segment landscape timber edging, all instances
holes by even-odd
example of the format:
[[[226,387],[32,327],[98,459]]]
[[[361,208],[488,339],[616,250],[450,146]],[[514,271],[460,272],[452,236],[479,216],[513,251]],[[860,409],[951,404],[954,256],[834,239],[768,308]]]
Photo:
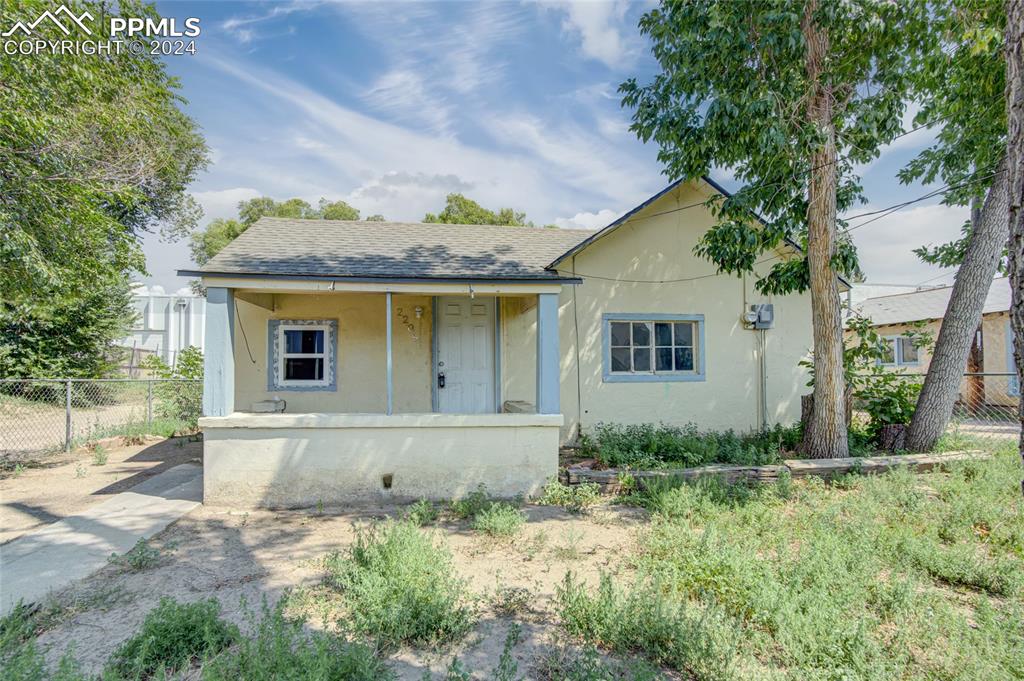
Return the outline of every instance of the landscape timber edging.
[[[603,493],[613,494],[621,491],[621,476],[630,476],[641,486],[651,479],[676,479],[693,480],[703,477],[716,477],[727,483],[745,482],[768,483],[777,481],[780,474],[786,471],[794,478],[813,476],[828,479],[850,473],[871,474],[883,473],[896,468],[905,467],[917,472],[926,471],[956,462],[988,459],[990,454],[980,450],[968,450],[934,454],[915,454],[869,457],[853,457],[834,459],[803,459],[785,460],[782,465],[756,466],[736,466],[717,464],[695,468],[643,470],[619,469],[594,470],[589,468],[569,466],[560,473],[560,479],[564,484],[573,485],[588,483],[597,484]]]

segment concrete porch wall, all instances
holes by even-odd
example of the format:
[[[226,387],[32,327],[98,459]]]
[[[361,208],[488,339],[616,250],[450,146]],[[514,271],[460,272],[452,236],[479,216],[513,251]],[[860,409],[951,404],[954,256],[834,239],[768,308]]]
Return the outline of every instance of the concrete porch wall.
[[[452,415],[448,414],[234,414],[226,417],[204,417],[198,422],[204,433],[204,504],[238,507],[297,507],[324,504],[372,503],[426,498],[437,500],[461,497],[483,483],[491,494],[502,497],[535,493],[556,473],[561,415],[509,414]],[[390,489],[384,489],[384,475],[392,476]]]

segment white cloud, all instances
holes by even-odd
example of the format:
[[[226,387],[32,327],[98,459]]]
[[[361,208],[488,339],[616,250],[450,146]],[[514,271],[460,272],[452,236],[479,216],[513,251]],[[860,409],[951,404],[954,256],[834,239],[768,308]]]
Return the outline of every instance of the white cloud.
[[[967,219],[969,212],[967,208],[938,205],[926,205],[903,210],[854,230],[851,234],[859,252],[861,264],[869,283],[915,284],[937,277],[944,271],[939,268],[922,262],[911,252],[922,245],[936,245],[959,238],[961,225]],[[868,212],[880,208],[869,206],[858,208],[857,213]],[[854,226],[862,220],[852,220]]]
[[[374,109],[388,115],[392,119],[409,123],[426,123],[426,128],[439,133],[447,133],[451,123],[451,108],[444,97],[434,93],[421,74],[411,68],[399,68],[384,73],[363,95],[363,100]]]
[[[591,212],[584,212],[578,213],[570,218],[556,218],[554,222],[558,227],[566,229],[576,229],[597,230],[606,226],[622,215],[622,211],[617,211],[610,209],[603,209],[595,213]]]
[[[637,53],[636,45],[627,35],[632,36],[635,32],[635,27],[626,24],[625,15],[629,5],[625,2],[615,1],[576,2],[569,1],[554,3],[546,6],[555,7],[565,12],[561,28],[568,34],[580,40],[580,52],[586,57],[600,61],[613,69],[619,69],[630,66]]]
[[[263,36],[257,32],[257,26],[287,16],[296,12],[309,11],[318,8],[322,3],[311,0],[306,0],[301,2],[297,1],[282,3],[263,13],[232,17],[221,23],[220,27],[242,44],[248,44]]]

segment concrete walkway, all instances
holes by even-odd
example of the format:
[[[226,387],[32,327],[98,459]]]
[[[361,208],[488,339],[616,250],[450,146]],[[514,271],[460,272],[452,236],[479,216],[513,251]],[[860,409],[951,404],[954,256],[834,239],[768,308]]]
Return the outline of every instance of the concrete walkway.
[[[202,497],[202,467],[186,463],[152,477],[130,489],[78,513],[0,546],[0,615],[7,614],[20,599],[27,603],[41,601],[46,595],[90,574],[106,565],[112,553],[124,553],[133,547],[139,539],[153,536],[200,504]]]

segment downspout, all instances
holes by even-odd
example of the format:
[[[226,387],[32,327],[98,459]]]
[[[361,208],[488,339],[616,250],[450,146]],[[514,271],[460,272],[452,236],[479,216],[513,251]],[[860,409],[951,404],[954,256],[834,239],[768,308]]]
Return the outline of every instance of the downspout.
[[[580,343],[578,323],[578,312],[576,294],[576,284],[571,287],[572,293],[573,315],[574,327],[575,367],[577,394],[577,437],[581,436],[583,427],[582,418],[582,396],[580,372]],[[571,259],[572,275],[576,277],[575,262],[575,254]]]

